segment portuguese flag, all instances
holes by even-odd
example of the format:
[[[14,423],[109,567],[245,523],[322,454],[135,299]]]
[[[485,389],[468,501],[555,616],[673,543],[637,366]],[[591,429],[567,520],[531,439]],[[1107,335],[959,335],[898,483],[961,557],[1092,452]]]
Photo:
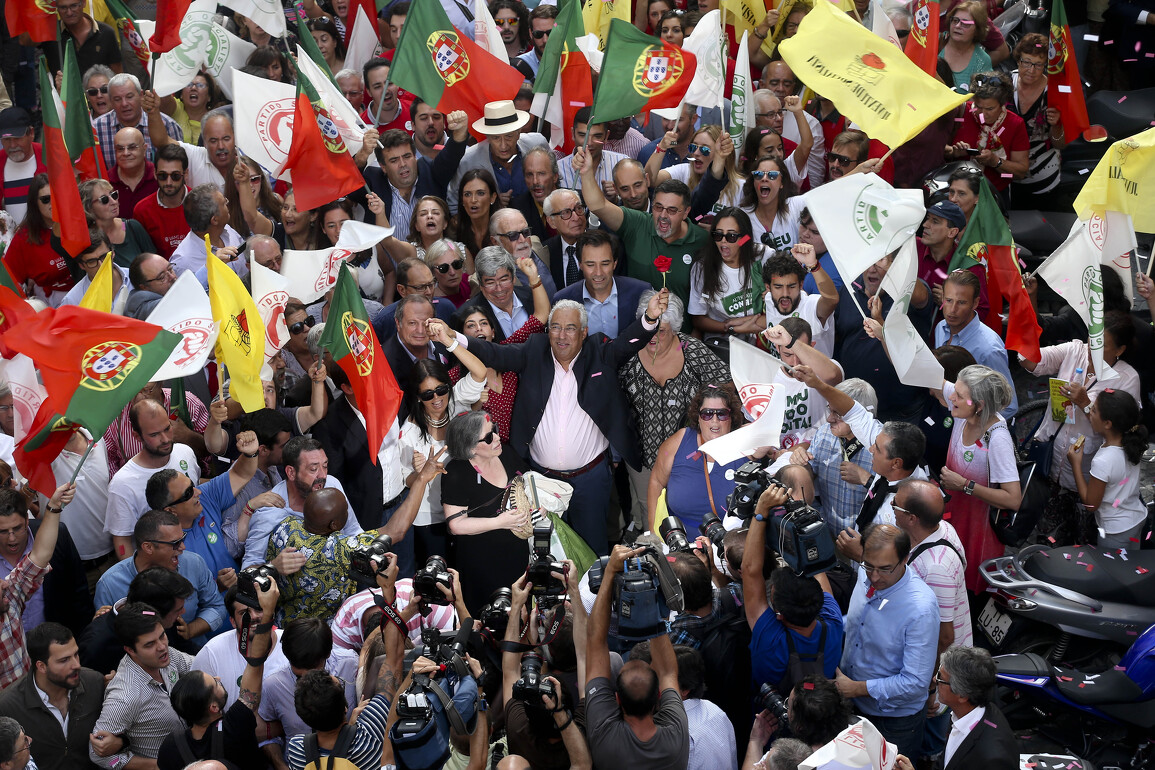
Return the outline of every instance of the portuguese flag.
[[[551,143],[568,154],[573,152],[574,144],[570,127],[574,125],[576,113],[583,107],[592,104],[593,91],[590,65],[584,54],[578,48],[576,40],[586,34],[578,0],[561,0],[557,22],[543,53],[534,87],[535,95],[531,112],[546,119],[551,127]]]
[[[11,350],[28,356],[40,371],[47,394],[47,400],[64,420],[87,429],[92,436],[100,436],[167,359],[183,337],[146,322],[74,306],[45,309],[18,324],[3,335],[2,341]]]
[[[1072,38],[1065,11],[1063,0],[1054,0],[1051,12],[1049,49],[1045,67],[1048,78],[1047,89],[1047,106],[1058,109],[1061,114],[1061,123],[1067,141],[1073,141],[1090,127],[1090,123],[1077,63],[1074,52]]]
[[[376,463],[378,450],[399,409],[402,395],[395,378],[386,360],[364,306],[353,271],[342,268],[333,292],[327,321],[320,342],[322,349],[327,350],[349,379],[359,411],[365,416],[370,458]]]
[[[654,109],[678,107],[693,78],[696,67],[696,59],[693,54],[643,33],[631,24],[615,18],[611,23],[601,71],[622,76],[600,78],[594,98],[591,123],[603,123]]]
[[[1033,361],[1039,358],[1039,338],[1042,331],[1026,291],[1018,263],[1012,235],[995,199],[989,183],[983,179],[979,200],[960,239],[949,267],[952,272],[957,269],[967,269],[976,264],[982,264],[986,267],[988,296],[990,308],[984,322],[1001,336],[1003,331],[1002,313],[1005,301],[1010,308],[1005,338],[1007,349],[1017,351]]]
[[[55,0],[7,0],[5,14],[5,19],[11,36],[15,37],[26,32],[34,43],[57,41],[57,24],[58,18],[55,7]]]
[[[471,122],[484,116],[484,105],[489,102],[515,99],[525,77],[513,67],[484,50],[452,25],[439,2],[417,2],[412,4],[395,51],[389,80],[445,113],[455,110],[465,110]]]
[[[297,72],[297,93],[291,145],[287,158],[280,171],[289,170],[294,172],[294,193],[303,210],[315,209],[365,186],[365,182],[326,107],[302,69]]]
[[[104,0],[111,15],[115,20],[121,38],[127,40],[141,65],[147,70],[150,60],[150,51],[147,43],[144,39],[136,25],[133,13],[119,0]]]
[[[89,117],[83,89],[83,83],[77,60],[73,41],[70,39],[65,43],[62,86],[63,92],[62,99],[66,108],[73,104],[74,109],[66,110],[63,130],[70,157],[79,172],[82,180],[98,178],[107,179],[109,175],[103,165],[103,155],[97,152],[93,128]]]
[[[157,54],[168,52],[181,44],[180,29],[183,20],[188,9],[191,4],[191,0],[165,0],[157,3],[154,33],[147,42],[152,53]]]
[[[938,0],[916,0],[913,10],[913,21],[905,48],[905,53],[918,67],[931,76],[935,77],[939,50],[939,42],[940,6]]]
[[[28,480],[30,487],[50,498],[58,486],[51,465],[59,456],[78,427],[57,412],[50,399],[45,398],[26,437],[17,444],[13,451],[13,458],[18,469]]]
[[[77,182],[61,124],[58,95],[46,68],[45,59],[40,58],[39,71],[42,100],[47,106],[42,110],[44,142],[44,159],[47,166],[52,200],[52,214],[54,221],[60,224],[62,245],[69,254],[76,256],[90,245],[87,223],[81,201]],[[87,108],[81,114],[87,121]],[[57,103],[57,107],[52,107],[49,99]]]
[[[25,300],[24,292],[14,282],[6,266],[0,263],[0,355],[4,358],[13,358],[16,352],[11,350],[4,344],[3,333],[28,317],[36,313]]]

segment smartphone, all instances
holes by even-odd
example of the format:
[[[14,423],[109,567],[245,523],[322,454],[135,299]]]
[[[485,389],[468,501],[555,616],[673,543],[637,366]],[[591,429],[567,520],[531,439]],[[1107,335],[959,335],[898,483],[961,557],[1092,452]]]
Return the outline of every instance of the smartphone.
[[[977,156],[981,153],[980,149],[971,148],[967,148],[966,153],[971,156]]]

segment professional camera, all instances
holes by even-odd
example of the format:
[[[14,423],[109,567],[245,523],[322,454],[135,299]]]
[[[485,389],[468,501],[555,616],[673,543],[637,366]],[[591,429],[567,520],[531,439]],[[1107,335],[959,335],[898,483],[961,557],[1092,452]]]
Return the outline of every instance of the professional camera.
[[[727,498],[727,504],[730,514],[745,521],[753,516],[758,500],[763,493],[772,486],[785,487],[768,473],[765,460],[750,460],[738,468],[734,473],[734,489]]]
[[[699,532],[708,539],[721,552],[723,549],[723,539],[726,533],[726,530],[722,523],[721,519],[711,511],[705,514],[699,526]]]
[[[782,731],[788,729],[789,720],[788,713],[788,708],[782,697],[768,682],[761,686],[757,699],[757,711],[768,710],[777,718],[779,729],[778,735],[782,735]]]
[[[443,593],[440,587],[449,588],[451,595],[453,590],[452,577],[448,571],[447,564],[443,558],[437,555],[431,555],[422,568],[415,573],[412,582],[412,589],[413,593],[419,594],[425,604],[446,605],[452,605],[452,599]]]
[[[542,706],[541,695],[549,695],[556,700],[558,695],[552,683],[541,675],[543,659],[540,654],[533,652],[522,655],[520,677],[513,685],[512,692],[513,697],[524,702],[528,705]]]
[[[494,591],[489,602],[480,610],[478,617],[484,629],[488,631],[498,641],[504,637],[508,623],[512,600],[511,589],[504,587],[500,587]]]
[[[614,576],[611,627],[611,633],[623,641],[640,641],[667,633],[665,623],[670,611],[680,612],[685,608],[681,586],[665,556],[652,545],[647,545],[643,554],[626,560],[622,572]],[[592,565],[588,573],[590,590],[597,593],[600,589],[609,557],[603,557]]]
[[[532,538],[532,553],[527,572],[527,579],[532,585],[531,594],[539,599],[539,604],[549,604],[551,599],[557,600],[566,594],[565,580],[555,577],[553,573],[564,574],[567,565],[554,561],[551,552],[551,540],[554,529],[552,521],[534,526]]]
[[[259,598],[260,591],[267,591],[279,577],[277,570],[269,564],[252,566],[237,572],[237,593],[236,600],[242,604],[255,610],[261,610]]]
[[[659,526],[659,534],[667,546],[670,552],[691,552],[694,546],[688,539],[686,529],[678,517],[669,514]]]
[[[417,734],[423,730],[433,717],[433,709],[427,691],[411,686],[397,697],[396,706],[398,717],[394,730],[402,736]]]
[[[355,581],[370,584],[375,584],[377,574],[387,563],[386,555],[390,552],[393,542],[390,536],[385,534],[381,534],[368,544],[359,547],[352,551],[350,558],[350,572]]]

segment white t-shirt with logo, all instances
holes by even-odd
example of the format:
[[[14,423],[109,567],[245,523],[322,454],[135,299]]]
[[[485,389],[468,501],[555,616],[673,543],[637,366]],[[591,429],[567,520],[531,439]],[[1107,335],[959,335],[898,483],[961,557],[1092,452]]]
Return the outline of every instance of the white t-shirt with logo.
[[[753,207],[749,208],[743,207],[743,211],[748,214],[751,221],[753,237],[755,242],[764,246],[766,257],[772,256],[775,250],[788,249],[799,242],[798,237],[798,229],[801,212],[806,207],[806,203],[802,196],[795,195],[788,200],[786,213],[777,215],[768,232],[756,215]],[[764,239],[763,235],[768,233],[769,238]]]
[[[833,348],[835,339],[834,328],[834,312],[828,316],[825,323],[820,322],[817,313],[817,306],[822,298],[820,294],[811,294],[801,291],[799,303],[795,311],[787,315],[780,314],[768,290],[764,297],[765,309],[767,320],[767,329],[779,324],[787,317],[800,317],[810,324],[812,335],[811,346],[828,357],[833,357]]]
[[[734,318],[754,314],[755,298],[763,291],[759,265],[752,266],[749,284],[743,289],[743,269],[721,264],[721,280],[719,290],[711,299],[704,296],[704,283],[702,262],[694,262],[690,272],[690,291],[688,311],[691,315],[704,315],[716,321],[725,323]]]
[[[789,449],[800,443],[811,441],[825,419],[827,403],[818,391],[791,377],[779,366],[774,382],[784,387],[786,399],[786,406],[779,445],[780,449]]]
[[[147,482],[152,475],[164,469],[173,469],[188,476],[195,486],[199,481],[199,467],[193,450],[186,445],[175,442],[168,463],[162,468],[145,468],[132,459],[123,465],[112,478],[108,488],[108,503],[104,530],[115,536],[132,536],[137,520],[149,509],[145,493]]]

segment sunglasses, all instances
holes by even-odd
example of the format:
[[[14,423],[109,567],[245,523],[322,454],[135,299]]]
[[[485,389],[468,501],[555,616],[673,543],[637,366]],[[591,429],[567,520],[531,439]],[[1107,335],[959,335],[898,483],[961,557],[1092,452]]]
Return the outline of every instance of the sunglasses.
[[[507,26],[513,28],[518,28],[520,19],[513,18],[515,19],[495,19],[495,23],[500,27]]]
[[[51,203],[51,195],[42,195],[37,197],[41,204],[47,205]]]
[[[842,167],[846,167],[855,163],[856,161],[847,156],[842,155],[830,152],[828,152],[826,156],[828,160]]]
[[[775,170],[764,171],[762,170],[756,170],[751,172],[751,176],[756,180],[760,180],[764,178],[770,181],[776,181],[780,176],[781,171]]]
[[[483,437],[479,438],[478,443],[497,444],[500,440],[499,432],[495,429],[491,429],[491,431]]]
[[[102,205],[108,205],[112,201],[119,201],[119,193],[117,190],[113,190],[95,200]]]
[[[166,545],[174,550],[179,550],[186,540],[186,536],[182,536],[181,538],[172,541],[154,540],[147,540],[144,541],[158,545]]]
[[[552,30],[536,30],[532,33],[534,40],[539,40],[549,36]]]
[[[179,505],[189,501],[193,498],[195,491],[195,485],[192,484],[190,479],[190,484],[186,489],[184,493],[177,498],[171,501],[170,505]]]
[[[532,234],[532,229],[528,227],[521,229],[497,234],[499,238],[505,238],[513,242],[515,242],[521,238],[529,239]]]
[[[701,409],[699,412],[700,419],[707,421],[715,420],[726,421],[730,420],[731,413],[729,408],[719,408],[715,409]]]
[[[316,322],[314,317],[310,315],[305,319],[294,324],[288,327],[291,334],[296,335],[308,328],[310,329],[314,326]]]
[[[447,274],[450,269],[457,271],[461,270],[464,265],[464,261],[461,259],[456,259],[452,261],[453,262],[436,265],[435,268],[440,274]]]
[[[964,19],[957,17],[951,18],[951,25],[958,26],[972,26],[976,23],[974,20]]]
[[[98,95],[107,95],[109,92],[109,87],[106,83],[104,86],[87,88],[85,92],[88,97],[95,97]]]
[[[688,154],[694,154],[695,152],[699,153],[703,157],[709,157],[711,153],[711,148],[701,145],[692,143],[688,145]]]
[[[426,402],[432,401],[436,397],[442,397],[446,395],[450,392],[451,386],[447,384],[441,384],[434,389],[430,389],[423,391],[418,394],[421,401]]]
[[[247,177],[250,184],[255,184],[261,182],[263,178],[260,174]]]
[[[730,232],[714,231],[712,235],[714,242],[720,242],[724,239],[727,243],[735,243],[742,237],[742,234],[737,232]]]
[[[165,172],[160,171],[156,172],[157,181],[166,181],[170,179],[174,181],[181,181],[184,177],[184,172]]]

